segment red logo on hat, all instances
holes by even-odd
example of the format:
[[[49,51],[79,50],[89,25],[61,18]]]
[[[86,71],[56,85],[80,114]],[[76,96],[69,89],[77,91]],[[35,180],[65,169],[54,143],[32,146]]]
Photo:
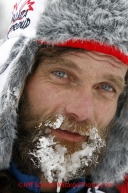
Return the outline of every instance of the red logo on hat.
[[[12,18],[12,23],[16,22],[17,20],[21,20],[25,17],[27,16],[28,11],[33,11],[34,10],[32,6],[35,2],[31,2],[31,0],[20,0],[18,4],[17,2],[14,6],[14,8],[12,14],[13,15]]]
[[[17,2],[14,6],[14,8],[12,14],[13,14],[12,17],[11,25],[9,30],[8,33],[7,37],[9,38],[9,35],[10,33],[15,31],[19,29],[23,30],[27,28],[30,24],[31,23],[31,19],[28,17],[27,16],[29,11],[34,11],[33,4],[35,4],[35,1],[27,0],[20,0],[18,4]]]

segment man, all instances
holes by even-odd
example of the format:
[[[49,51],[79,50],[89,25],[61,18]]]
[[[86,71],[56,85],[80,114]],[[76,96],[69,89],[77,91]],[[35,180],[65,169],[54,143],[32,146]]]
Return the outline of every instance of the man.
[[[119,192],[116,184],[123,181],[128,171],[127,140],[127,90],[128,50],[127,44],[128,40],[127,24],[128,22],[128,5],[127,1],[117,0],[119,1],[75,0],[35,0],[22,0],[15,4],[11,23],[7,35],[7,39],[1,47],[0,71],[1,85],[1,112],[0,146],[1,192],[19,192],[65,192],[69,193],[82,192],[104,192],[115,193]]]

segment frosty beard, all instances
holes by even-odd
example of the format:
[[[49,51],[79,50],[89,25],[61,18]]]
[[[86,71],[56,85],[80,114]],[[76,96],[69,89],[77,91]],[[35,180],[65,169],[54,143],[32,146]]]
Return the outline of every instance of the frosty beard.
[[[45,109],[41,116],[37,115],[33,112],[25,94],[24,95],[21,100],[19,108],[19,117],[18,126],[19,124],[18,133],[18,138],[15,143],[13,151],[13,157],[20,170],[24,172],[38,176],[40,179],[44,178],[50,182],[55,181],[67,181],[84,176],[90,173],[102,157],[105,147],[105,142],[107,135],[108,128],[103,130],[104,129],[97,129],[85,121],[80,123],[78,123],[73,119],[65,117],[59,114],[52,114],[48,116],[43,116],[47,110]],[[58,129],[56,126],[57,120],[60,119],[60,115],[63,120],[59,126],[65,130],[69,131],[73,133],[78,133],[85,136],[85,142],[77,143],[64,140],[56,138],[50,131],[50,128]]]

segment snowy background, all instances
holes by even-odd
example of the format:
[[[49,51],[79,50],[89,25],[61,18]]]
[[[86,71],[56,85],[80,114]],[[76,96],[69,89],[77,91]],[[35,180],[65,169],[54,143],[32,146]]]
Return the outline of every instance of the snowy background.
[[[9,26],[10,24],[11,18],[11,14],[13,9],[14,3],[15,5],[16,0],[0,0],[0,39],[2,39],[6,38],[6,34]]]

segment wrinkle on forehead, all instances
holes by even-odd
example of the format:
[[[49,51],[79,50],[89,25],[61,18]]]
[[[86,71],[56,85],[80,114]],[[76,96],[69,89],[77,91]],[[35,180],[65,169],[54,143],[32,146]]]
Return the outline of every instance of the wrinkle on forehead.
[[[126,69],[127,70],[128,70],[128,66],[118,59],[116,57],[102,53],[98,52],[89,52],[91,51],[85,53],[88,53],[86,54],[97,60],[104,61],[108,62],[115,67],[119,68],[123,68],[122,67]]]
[[[84,50],[84,52],[76,52],[78,53],[70,52],[70,54],[73,54],[71,55],[76,56],[80,58],[82,58],[86,57],[87,60],[87,57],[94,59],[94,61],[102,63],[100,62],[103,62],[105,64],[107,65],[105,66],[110,65],[108,66],[113,67],[122,71],[125,76],[126,74],[126,73],[128,70],[128,65],[125,64],[121,61],[115,57],[113,56],[98,52],[96,52]],[[69,54],[64,54],[64,56],[69,56]],[[74,61],[72,61],[76,63],[78,62]],[[70,59],[71,61],[71,56]]]

